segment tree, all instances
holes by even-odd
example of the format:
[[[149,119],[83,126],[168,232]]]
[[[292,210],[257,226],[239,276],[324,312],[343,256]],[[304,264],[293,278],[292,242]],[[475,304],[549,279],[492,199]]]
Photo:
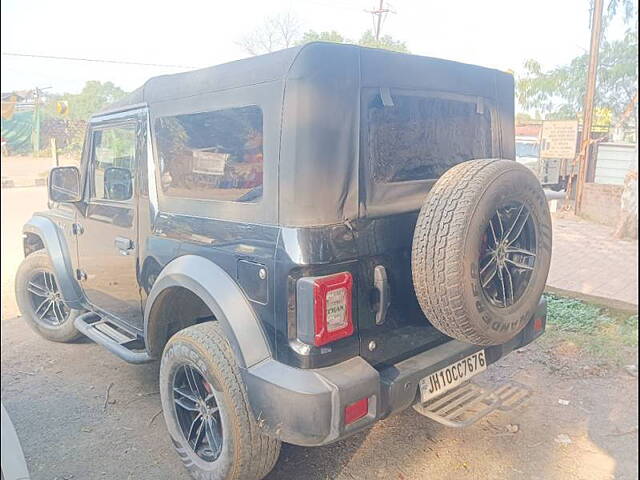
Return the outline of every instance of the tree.
[[[46,114],[56,116],[56,101],[67,101],[69,109],[68,118],[75,120],[88,120],[91,115],[112,103],[124,97],[128,93],[118,87],[111,82],[103,82],[95,81],[87,81],[81,92],[77,94],[50,95],[47,99],[47,103],[45,109]]]
[[[358,41],[350,40],[335,30],[327,31],[321,31],[309,30],[300,35],[300,25],[296,17],[289,13],[268,17],[260,26],[238,41],[238,44],[244,48],[250,55],[258,55],[297,45],[303,45],[310,42],[319,41],[356,44],[368,47],[379,48],[394,51],[408,53],[409,51],[405,42],[396,40],[389,35],[384,35],[377,40],[372,30],[365,31]]]
[[[606,26],[619,12],[621,8],[623,11],[623,17],[625,24],[635,26],[636,31],[637,33],[637,19],[638,9],[636,0],[610,0],[604,17],[604,21]],[[593,0],[591,0],[591,8],[594,8]]]
[[[368,47],[377,48],[399,52],[405,53],[409,53],[409,50],[405,42],[393,39],[390,35],[382,35],[377,41],[372,30],[368,30],[363,33],[358,42],[359,45]]]
[[[337,43],[350,43],[343,36],[334,30],[328,31],[317,32],[313,30],[309,30],[303,34],[302,38],[297,42],[298,45],[302,45],[308,43],[316,41],[321,41]]]
[[[516,114],[515,121],[516,125],[525,125],[530,123],[536,120],[533,116],[527,113],[523,112],[520,112]]]
[[[586,88],[586,80],[588,61],[588,53],[573,59],[569,64],[545,71],[537,60],[527,60],[525,64],[525,74],[517,81],[517,97],[520,104],[525,110],[534,110],[546,115],[550,118],[576,117],[581,111]],[[601,48],[597,87],[596,106],[603,114],[609,109],[615,119],[623,113],[637,92],[637,77],[638,39],[637,32],[628,31],[623,40],[605,41]]]
[[[354,41],[346,38],[336,31],[324,31],[318,32],[311,30],[304,33],[298,44],[301,45],[315,41],[322,41],[338,43],[344,43],[355,44],[368,47],[377,48],[406,53],[410,52],[404,42],[393,39],[390,35],[383,35],[380,39],[376,40],[372,30],[368,30],[364,32],[358,41]]]
[[[264,23],[245,36],[238,42],[246,51],[252,55],[259,55],[290,47],[296,44],[299,37],[300,27],[298,20],[292,13],[283,13],[265,19]]]

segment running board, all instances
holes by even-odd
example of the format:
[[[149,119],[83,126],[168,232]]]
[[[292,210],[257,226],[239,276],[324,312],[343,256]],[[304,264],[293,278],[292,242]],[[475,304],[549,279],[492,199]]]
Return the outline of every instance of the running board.
[[[441,396],[434,399],[424,404],[415,404],[414,409],[419,413],[446,426],[460,428],[472,425],[485,416],[497,410],[508,411],[520,406],[532,393],[531,388],[514,381],[510,381],[492,390],[488,390],[472,382],[465,383]]]
[[[105,348],[128,363],[137,364],[147,363],[153,360],[144,349],[134,350],[133,348],[139,345],[140,341],[139,337],[125,330],[106,319],[102,318],[97,314],[93,312],[88,312],[77,317],[74,321],[74,325],[80,332]]]

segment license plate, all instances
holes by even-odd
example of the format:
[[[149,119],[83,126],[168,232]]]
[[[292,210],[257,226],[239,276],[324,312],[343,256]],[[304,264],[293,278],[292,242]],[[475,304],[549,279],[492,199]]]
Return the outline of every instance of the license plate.
[[[423,404],[463,383],[470,378],[487,369],[485,351],[481,350],[424,378],[420,382],[421,400]]]

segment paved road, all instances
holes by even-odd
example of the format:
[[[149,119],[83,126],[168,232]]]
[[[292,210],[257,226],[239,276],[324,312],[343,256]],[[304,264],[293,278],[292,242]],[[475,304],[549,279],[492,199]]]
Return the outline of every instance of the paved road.
[[[293,479],[344,480],[380,478],[402,480],[429,478],[434,479],[633,479],[638,477],[637,450],[638,380],[618,371],[603,378],[582,378],[570,369],[576,359],[566,358],[565,376],[560,376],[549,368],[560,359],[534,345],[522,353],[514,353],[486,372],[485,381],[496,382],[510,377],[532,386],[536,392],[528,405],[513,412],[498,413],[466,430],[446,429],[409,410],[384,421],[369,430],[334,445],[314,449],[284,445],[280,460],[267,480]],[[21,257],[20,227],[33,211],[45,206],[44,188],[2,190],[2,339],[1,344],[2,400],[12,418],[22,442],[33,480],[149,479],[158,480],[189,479],[168,442],[157,393],[157,364],[135,366],[124,363],[97,345],[84,340],[71,345],[47,342],[28,329],[15,312],[11,281]],[[563,444],[554,440],[560,434],[567,434],[573,443]],[[558,404],[558,398],[570,401],[568,406]],[[107,402],[104,394],[112,384]]]

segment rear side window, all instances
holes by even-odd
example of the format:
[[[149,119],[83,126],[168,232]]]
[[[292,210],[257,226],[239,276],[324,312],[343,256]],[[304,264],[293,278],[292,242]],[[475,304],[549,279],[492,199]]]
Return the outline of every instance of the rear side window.
[[[211,200],[242,202],[258,202],[262,196],[263,172],[263,118],[261,109],[255,105],[245,107],[159,118],[155,123],[162,188],[167,196]]]
[[[377,183],[401,182],[415,180],[437,179],[447,170],[453,166],[464,161],[492,156],[492,143],[490,111],[481,102],[457,100],[425,96],[393,95],[392,100],[393,105],[383,105],[378,95],[368,105],[367,113],[369,133],[368,137],[369,145],[368,149],[373,181]]]

